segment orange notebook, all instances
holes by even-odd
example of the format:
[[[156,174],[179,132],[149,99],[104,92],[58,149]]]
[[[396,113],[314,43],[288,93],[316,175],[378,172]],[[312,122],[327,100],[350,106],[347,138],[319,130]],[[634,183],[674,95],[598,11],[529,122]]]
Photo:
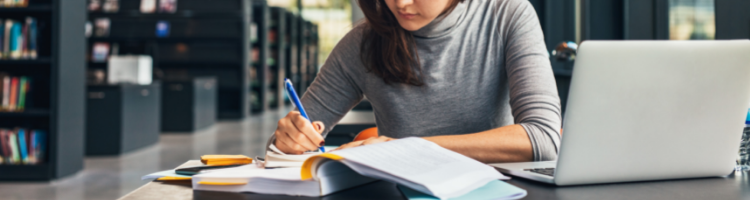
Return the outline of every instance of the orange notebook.
[[[203,155],[205,156],[201,156],[201,162],[209,166],[235,165],[239,165],[248,164],[252,163],[252,159],[246,156],[242,155]]]

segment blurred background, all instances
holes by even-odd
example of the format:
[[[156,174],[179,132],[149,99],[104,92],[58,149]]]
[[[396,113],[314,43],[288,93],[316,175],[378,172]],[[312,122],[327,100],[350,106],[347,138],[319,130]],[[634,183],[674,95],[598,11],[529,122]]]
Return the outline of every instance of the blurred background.
[[[113,199],[129,194],[148,182],[139,179],[149,173],[172,168],[205,154],[225,154],[262,155],[266,141],[276,128],[276,121],[293,108],[281,82],[289,77],[298,93],[304,93],[335,45],[363,16],[355,0],[19,0],[0,0],[0,127],[0,199]],[[750,38],[750,0],[529,0],[538,14],[562,102],[565,106],[577,48],[585,40],[717,40]],[[361,130],[375,125],[370,103],[363,101],[338,124],[327,138],[327,144],[334,145],[349,141]]]

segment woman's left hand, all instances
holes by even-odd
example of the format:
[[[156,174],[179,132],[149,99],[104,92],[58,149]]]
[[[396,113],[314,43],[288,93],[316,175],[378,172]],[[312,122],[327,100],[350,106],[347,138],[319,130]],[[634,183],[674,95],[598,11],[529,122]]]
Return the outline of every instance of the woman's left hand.
[[[394,140],[396,139],[384,136],[380,136],[378,137],[374,137],[359,141],[354,141],[343,145],[335,149],[334,150],[334,151],[344,149],[360,146],[368,145],[370,144],[374,144]]]

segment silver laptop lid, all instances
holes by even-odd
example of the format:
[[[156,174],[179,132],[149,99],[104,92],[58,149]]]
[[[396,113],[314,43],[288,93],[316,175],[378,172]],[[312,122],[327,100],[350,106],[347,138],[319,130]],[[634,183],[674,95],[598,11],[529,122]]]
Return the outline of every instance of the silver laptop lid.
[[[750,41],[744,40],[729,41],[586,41],[580,47],[571,84],[564,121],[564,130],[555,177],[556,184],[565,185],[716,176],[728,175],[733,170],[746,114],[750,101]]]

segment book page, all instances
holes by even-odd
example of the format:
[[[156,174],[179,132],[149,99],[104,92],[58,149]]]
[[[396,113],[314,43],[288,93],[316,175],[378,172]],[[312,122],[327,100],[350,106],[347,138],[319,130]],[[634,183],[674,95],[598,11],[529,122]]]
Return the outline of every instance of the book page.
[[[436,144],[420,138],[405,138],[398,140],[331,152],[344,158],[343,162],[359,173],[368,176],[384,179],[402,184],[418,190],[429,190],[422,191],[441,198],[448,198],[462,195],[487,183],[492,180],[503,179],[508,179],[491,167],[460,154],[441,147]]]

